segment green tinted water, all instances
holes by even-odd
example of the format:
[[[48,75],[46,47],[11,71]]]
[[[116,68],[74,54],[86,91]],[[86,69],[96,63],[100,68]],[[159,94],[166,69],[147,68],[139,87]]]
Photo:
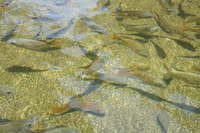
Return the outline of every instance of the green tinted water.
[[[100,117],[90,114],[78,111],[59,116],[51,115],[50,106],[59,106],[69,101],[69,98],[85,92],[93,80],[86,81],[76,78],[73,71],[80,67],[89,65],[92,61],[85,57],[80,55],[76,48],[73,52],[72,46],[76,45],[73,40],[73,36],[76,36],[81,44],[88,50],[95,50],[99,53],[109,53],[110,55],[107,62],[102,70],[102,73],[116,73],[118,69],[109,69],[112,68],[118,68],[131,67],[133,63],[152,67],[146,71],[162,78],[162,73],[160,70],[164,62],[168,64],[172,62],[174,56],[199,56],[200,50],[199,48],[194,49],[200,42],[183,39],[176,35],[171,36],[161,31],[155,34],[155,38],[151,39],[155,44],[149,42],[143,44],[149,51],[152,57],[151,59],[145,58],[133,53],[134,52],[124,45],[113,44],[103,48],[103,44],[109,44],[113,42],[107,35],[98,34],[91,32],[85,24],[79,19],[72,29],[61,38],[63,45],[61,50],[50,51],[46,52],[39,52],[18,47],[11,45],[6,42],[0,42],[0,77],[0,84],[11,86],[17,91],[16,94],[8,98],[4,96],[0,97],[0,118],[13,120],[26,118],[30,118],[33,113],[38,117],[37,124],[31,129],[33,130],[46,128],[50,126],[70,126],[78,129],[84,133],[98,133],[102,132],[107,133],[144,132],[161,132],[160,128],[156,120],[157,114],[161,111],[168,113],[171,117],[171,126],[170,130],[173,132],[200,132],[199,126],[200,122],[199,97],[200,91],[198,87],[188,86],[182,81],[177,79],[173,79],[166,89],[156,87],[148,86],[139,82],[130,81],[129,87],[116,86],[105,84],[97,85],[93,86],[96,90],[80,98],[80,100],[92,101],[106,108],[106,113],[105,117]],[[40,39],[44,39],[46,35],[54,32],[66,26],[71,18],[81,13],[91,18],[106,28],[109,33],[130,33],[123,30],[123,28],[118,26],[116,19],[110,15],[110,11],[115,11],[121,1],[117,0],[111,0],[111,4],[108,11],[104,12],[99,12],[100,8],[108,1],[95,1],[89,0],[82,5],[72,6],[74,5],[56,7],[51,5],[52,1],[46,2],[49,7],[65,15],[65,19],[60,21],[38,21],[32,20],[25,15],[29,15],[35,10],[39,9],[44,10],[43,5],[39,6],[33,3],[26,2],[20,0],[9,7],[1,7],[0,26],[2,36],[13,27],[17,25],[18,21],[22,21],[17,30],[14,38],[30,38],[36,35],[39,30],[39,26],[43,24],[43,30]],[[156,0],[140,1],[124,0],[121,7],[125,11],[137,10],[148,11],[157,11],[166,17],[170,23],[178,28],[182,29],[182,18],[178,16],[167,15]],[[42,70],[50,68],[43,62],[47,62],[53,66],[57,66],[63,69],[56,71],[49,70],[41,72],[9,72],[5,69],[15,66],[23,66],[30,67],[37,70]],[[183,70],[189,70],[189,66],[199,64],[199,58],[178,58],[177,67]],[[156,24],[155,19],[137,20],[126,19],[123,23],[134,24]],[[197,2],[188,3],[188,7],[184,9],[188,14],[200,14],[200,8],[196,8]],[[174,7],[177,11],[180,0],[174,0]],[[176,42],[168,38],[174,38],[184,42]],[[73,6],[74,14],[67,9]],[[134,36],[129,36],[136,39],[143,39],[142,37]],[[157,51],[159,46],[164,52]],[[85,6],[93,2],[91,6]],[[82,8],[86,10],[79,10]],[[65,51],[66,47],[68,51]]]

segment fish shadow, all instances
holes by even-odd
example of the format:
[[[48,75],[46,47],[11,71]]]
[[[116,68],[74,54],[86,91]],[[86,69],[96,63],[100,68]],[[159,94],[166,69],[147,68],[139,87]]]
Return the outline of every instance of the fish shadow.
[[[169,100],[163,98],[154,94],[144,91],[143,90],[131,87],[127,87],[134,90],[140,94],[146,97],[147,97],[152,100],[159,102],[165,102],[175,106],[179,108],[183,109],[187,111],[189,111],[193,113],[200,114],[200,108],[197,108],[193,106],[185,104],[186,103],[181,103],[173,102]]]
[[[49,69],[42,70],[32,69],[31,67],[19,66],[15,65],[17,66],[13,66],[5,69],[5,71],[10,72],[19,72],[23,73],[36,72],[41,72],[49,70]]]
[[[166,54],[163,49],[164,48],[162,48],[155,43],[151,40],[150,40],[154,46],[157,52],[157,56],[158,54],[159,58],[164,59],[168,56]]]
[[[193,52],[196,52],[196,48],[194,47],[192,47],[194,46],[189,43],[181,40],[170,38],[171,39],[176,42],[179,46],[183,47],[183,48]]]

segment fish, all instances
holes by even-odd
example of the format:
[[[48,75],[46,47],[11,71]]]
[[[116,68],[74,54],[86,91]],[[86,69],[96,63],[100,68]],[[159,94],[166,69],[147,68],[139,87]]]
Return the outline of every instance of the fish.
[[[136,19],[146,19],[153,18],[156,16],[154,14],[150,12],[140,11],[119,11],[115,12],[112,12],[111,15],[119,18],[123,18]]]
[[[120,23],[119,22],[118,26],[123,26],[127,29],[124,30],[129,31],[138,32],[145,35],[152,34],[156,32],[161,30],[161,28],[159,26],[155,25],[145,25],[147,24],[141,25],[133,25]]]
[[[107,1],[109,2],[105,3],[105,5],[100,9],[103,11],[109,10],[108,9],[110,5],[110,0]]]
[[[54,127],[50,128],[41,130],[37,130],[33,132],[35,133],[82,133],[80,131],[72,127]]]
[[[93,74],[91,78],[89,78],[89,79],[93,78],[91,79],[96,79],[106,83],[117,85],[127,86],[127,79],[124,77],[116,75],[110,74],[103,74],[97,73],[99,74]]]
[[[17,0],[3,0],[1,4],[1,7],[5,7],[9,6]]]
[[[88,112],[101,115],[105,115],[105,109],[101,106],[95,103],[88,101],[72,100],[74,101],[71,101],[64,105],[59,107],[52,106],[50,107],[52,112],[56,115],[60,115],[68,112],[74,110],[82,110],[84,112]]]
[[[172,15],[177,15],[176,11],[175,10],[172,5],[173,5],[171,1],[172,0],[158,0],[159,3],[164,10],[168,13]]]
[[[30,39],[34,40],[38,40],[39,37],[42,31],[42,28],[44,27],[40,26],[39,32],[33,37]]]
[[[172,32],[182,37],[183,38],[185,38],[193,41],[197,41],[197,38],[195,37],[196,36],[190,33],[185,31],[184,33],[183,31],[176,28],[173,28],[173,31],[175,32]]]
[[[66,33],[74,23],[75,22],[75,18],[72,18],[66,27],[60,30],[50,34],[46,36],[46,39],[52,39],[57,37]]]
[[[156,14],[157,18],[155,18],[155,19],[157,23],[164,32],[168,34],[173,35],[174,31],[173,26],[170,25],[164,17],[155,12],[154,13]]]
[[[107,57],[108,56],[100,56],[96,58],[90,65],[82,67],[83,68],[85,68],[82,72],[83,75],[90,75],[94,73],[99,71],[101,68],[102,70],[102,68],[105,64]]]
[[[187,18],[183,21],[183,25],[190,24],[188,23],[200,22],[200,17],[198,16],[192,16]]]
[[[186,0],[183,0],[179,3],[178,8],[179,13],[177,15],[181,17],[182,19],[186,19],[187,17],[196,16],[196,15],[186,13],[183,8],[188,4],[183,2]]]
[[[159,112],[158,116],[157,114],[157,121],[160,126],[163,133],[169,133],[170,131],[170,116],[166,113],[162,112]]]
[[[9,96],[14,94],[15,92],[16,94],[16,90],[11,87],[6,86],[2,85],[0,85],[0,96]]]
[[[200,73],[200,65],[193,65],[195,66],[191,66],[190,69],[190,70],[195,71],[199,71]]]
[[[181,69],[177,69],[173,66],[174,67],[169,67],[164,63],[162,68],[160,69],[162,73],[163,71],[163,78],[167,80],[171,78],[174,78],[182,80],[187,83],[189,84],[200,85],[200,75],[195,73],[187,72],[179,70]]]
[[[121,12],[122,10],[121,6],[122,2],[121,1],[119,5],[116,9],[116,12]],[[123,18],[121,18],[115,17],[115,18],[118,22],[122,22],[123,20]]]
[[[184,25],[183,30],[182,28],[182,32],[187,31],[191,31],[199,33],[200,31],[200,26],[197,26],[191,27],[187,25]]]
[[[84,15],[79,15],[79,17],[82,21],[83,19],[83,21],[92,31],[102,34],[106,34],[107,35],[108,34],[106,29],[104,28],[96,22],[93,20],[89,18]]]
[[[167,83],[166,85],[165,81],[158,77],[152,74],[141,71],[133,70],[119,70],[117,75],[121,76],[125,76],[129,78],[137,78],[141,80],[143,82],[147,84],[152,86],[165,88],[167,87]]]
[[[2,125],[0,125],[0,133],[17,133],[21,131],[21,132],[25,132],[27,133],[31,127],[33,127],[36,123],[36,119],[18,119],[20,120],[16,120]]]
[[[69,1],[70,0],[56,0],[52,3],[58,6],[66,5]]]
[[[39,41],[30,39],[17,38],[12,39],[8,40],[8,43],[11,43],[13,45],[29,49],[38,51],[39,50],[43,50],[53,48],[59,48],[63,45],[62,44],[61,40],[56,39],[54,40],[37,40]]]
[[[79,45],[77,46],[79,46],[81,51],[86,54],[84,56],[88,57],[90,60],[95,60],[99,57],[98,56],[95,51],[96,50],[87,50],[84,46],[80,44],[76,38],[73,39],[75,39],[75,43]]]
[[[1,39],[2,42],[6,42],[7,41],[12,37],[14,36],[14,33],[18,27],[18,25],[17,25],[14,27],[9,31],[5,33],[5,34]]]
[[[124,36],[119,36],[115,34],[114,33],[111,37],[111,39],[113,39],[120,40],[120,44],[121,43],[131,48],[134,52],[143,57],[151,58],[149,51],[141,44],[128,37]]]
[[[59,14],[60,13],[57,13],[51,10],[46,10],[48,11],[44,11],[40,13],[39,12],[35,13],[37,12],[34,12],[35,16],[26,16],[28,17],[35,20],[49,21],[53,21],[60,20],[64,18],[64,16]]]

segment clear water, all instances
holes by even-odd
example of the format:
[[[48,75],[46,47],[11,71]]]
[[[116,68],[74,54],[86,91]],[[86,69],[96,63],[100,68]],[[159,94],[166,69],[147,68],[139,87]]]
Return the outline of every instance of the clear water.
[[[6,42],[0,42],[0,84],[11,86],[17,90],[15,95],[8,97],[0,96],[0,118],[13,120],[26,118],[30,118],[33,114],[37,116],[37,124],[31,129],[32,131],[46,128],[54,126],[70,126],[78,129],[83,133],[158,133],[162,131],[156,120],[160,111],[170,114],[170,131],[176,133],[193,133],[200,132],[200,112],[199,108],[200,104],[200,92],[199,88],[192,85],[188,85],[184,82],[178,79],[173,79],[166,88],[153,87],[134,80],[128,82],[128,87],[105,84],[92,84],[93,80],[83,80],[75,77],[74,72],[77,68],[89,65],[92,61],[85,56],[74,42],[74,37],[88,50],[95,50],[98,54],[105,53],[110,54],[107,62],[100,73],[109,73],[116,74],[117,70],[112,68],[129,68],[134,64],[151,67],[147,72],[162,78],[162,73],[160,70],[164,62],[168,64],[172,62],[174,56],[200,56],[200,48],[193,49],[199,45],[199,41],[191,41],[180,37],[176,35],[171,36],[161,31],[155,33],[155,37],[151,39],[155,44],[148,42],[143,44],[149,51],[152,57],[151,59],[140,56],[136,54],[125,45],[114,44],[104,47],[105,44],[109,44],[114,41],[107,35],[99,34],[91,31],[81,20],[77,20],[67,32],[67,33],[59,37],[63,41],[63,45],[61,49],[44,52],[35,51],[14,46]],[[1,37],[13,27],[20,23],[13,38],[31,38],[38,33],[41,25],[44,27],[39,38],[44,39],[49,34],[66,27],[70,20],[78,15],[83,14],[105,27],[108,33],[117,33],[130,34],[117,25],[119,24],[114,17],[109,14],[119,6],[120,0],[112,0],[108,10],[101,12],[101,7],[108,1],[104,0],[71,0],[65,5],[58,6],[54,4],[55,0],[17,0],[8,7],[0,7],[1,14],[0,19]],[[106,109],[106,114],[103,118],[95,115],[78,111],[73,112],[58,116],[51,115],[50,106],[59,106],[70,101],[70,98],[85,92],[88,88],[94,90],[77,99],[79,100],[92,101],[102,106]],[[165,16],[166,19],[174,26],[181,29],[183,19],[179,16],[169,15],[164,12],[159,4],[156,0],[141,0],[141,2],[130,0],[124,0],[122,3],[122,10],[127,11],[156,11]],[[59,14],[62,19],[53,21],[33,20],[26,16],[33,16],[35,12],[44,13],[48,8]],[[183,70],[189,70],[190,66],[199,64],[199,58],[182,58],[178,57],[177,67]],[[30,72],[9,72],[5,70],[13,66],[19,66],[30,67],[36,70],[43,70],[52,67],[57,68],[46,71]],[[125,19],[124,23],[137,25],[144,24],[156,24],[155,19],[143,19],[137,20]],[[191,14],[200,14],[200,8],[196,8],[199,2],[195,1],[189,3],[183,10]],[[178,13],[178,6],[181,0],[173,0],[175,9]],[[145,40],[142,37],[131,35],[132,38]],[[174,38],[184,42],[178,43],[168,38]],[[157,50],[159,46],[164,52]]]

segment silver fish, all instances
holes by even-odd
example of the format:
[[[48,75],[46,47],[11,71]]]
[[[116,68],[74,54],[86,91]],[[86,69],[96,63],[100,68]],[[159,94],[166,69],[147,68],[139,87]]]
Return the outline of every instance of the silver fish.
[[[25,132],[30,131],[28,130],[36,124],[36,119],[20,119],[12,122],[11,122],[1,125],[0,126],[0,133],[17,133],[21,131],[21,132]]]
[[[89,18],[84,15],[81,15],[79,16],[81,20],[82,19],[85,24],[89,27],[90,27],[91,30],[102,34],[108,34],[105,28],[104,28],[96,22],[93,20]]]
[[[14,0],[3,0],[1,4],[1,7],[9,6],[14,2],[16,1]]]
[[[0,96],[8,96],[13,94],[17,91],[16,90],[10,87],[2,85],[0,85]]]

